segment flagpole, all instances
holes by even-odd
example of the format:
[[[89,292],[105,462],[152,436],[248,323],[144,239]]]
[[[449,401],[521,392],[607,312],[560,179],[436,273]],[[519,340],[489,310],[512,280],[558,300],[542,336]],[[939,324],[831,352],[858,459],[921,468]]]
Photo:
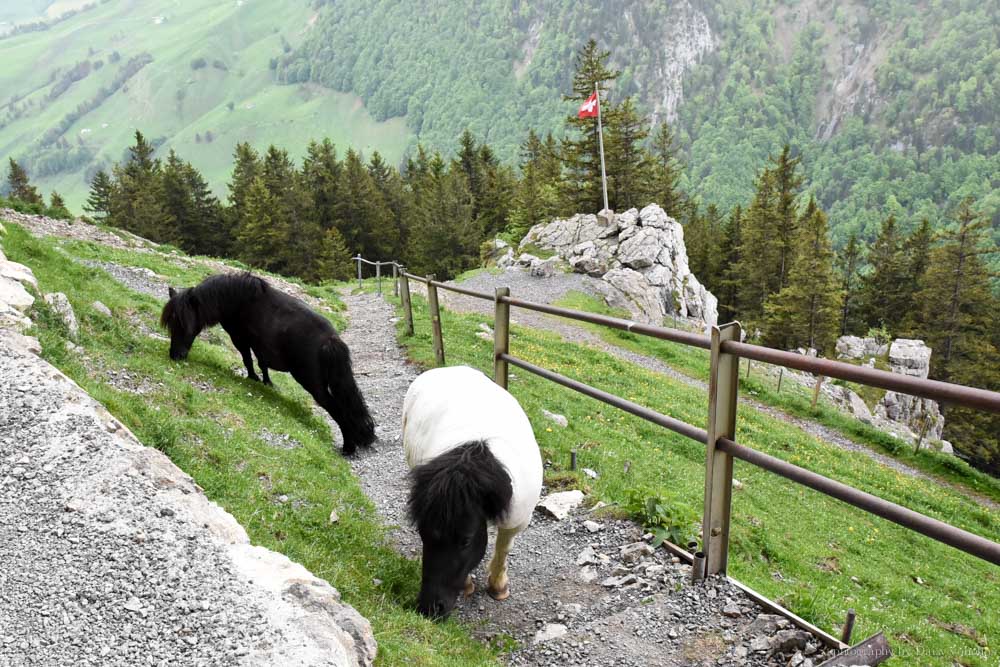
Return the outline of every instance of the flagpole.
[[[608,200],[603,142],[603,136],[601,104],[599,93],[599,87],[595,81],[595,92],[598,110],[599,147],[600,154],[601,168],[602,186],[604,209],[609,209]]]

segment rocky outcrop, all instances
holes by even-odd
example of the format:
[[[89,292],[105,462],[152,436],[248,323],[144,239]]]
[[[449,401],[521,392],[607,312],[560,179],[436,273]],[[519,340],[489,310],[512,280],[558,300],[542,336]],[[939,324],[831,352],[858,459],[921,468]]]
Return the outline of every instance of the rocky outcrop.
[[[936,401],[888,391],[871,410],[858,394],[845,387],[829,384],[826,392],[845,410],[866,423],[873,424],[886,431],[916,441],[923,433],[922,448],[935,447],[942,451],[950,453],[951,447],[950,443],[933,444],[940,441],[944,426],[944,418]],[[923,341],[914,339],[896,339],[889,345],[878,341],[874,338],[864,338],[853,336],[842,336],[837,340],[836,348],[838,359],[858,361],[872,368],[879,359],[887,361],[891,372],[923,378],[928,378],[932,350]]]
[[[937,402],[932,400],[889,391],[880,401],[875,410],[877,416],[903,425],[914,433],[925,432],[925,440],[940,440],[944,426],[944,419]],[[932,350],[922,340],[908,339],[896,339],[891,345],[889,351],[889,365],[892,372],[920,378],[928,378]]]
[[[250,544],[247,533],[234,517],[206,497],[202,489],[160,452],[141,444],[132,433],[70,379],[41,358],[38,340],[25,336],[37,283],[29,268],[7,265],[0,276],[0,563],[0,664],[70,664],[81,661],[96,664],[138,664],[155,655],[157,663],[366,667],[374,663],[377,647],[369,622],[341,599],[338,590],[281,554]],[[72,308],[64,294],[48,294],[45,301],[71,326]]]
[[[669,315],[693,318],[710,325],[716,324],[718,318],[717,299],[703,287],[690,270],[681,225],[654,203],[639,211],[635,208],[617,215],[607,211],[597,215],[579,215],[534,226],[521,242],[521,248],[532,246],[553,251],[575,271],[603,279],[599,287],[609,306],[627,310],[636,321],[659,324]]]

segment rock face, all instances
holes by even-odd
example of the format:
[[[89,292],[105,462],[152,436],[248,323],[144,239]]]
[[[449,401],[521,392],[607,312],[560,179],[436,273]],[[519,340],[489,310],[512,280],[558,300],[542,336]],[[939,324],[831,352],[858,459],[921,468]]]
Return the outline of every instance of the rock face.
[[[579,215],[534,226],[521,242],[521,248],[532,245],[554,251],[575,271],[603,279],[603,295],[610,306],[628,311],[634,319],[646,323],[661,324],[664,317],[675,314],[700,320],[708,325],[716,325],[718,317],[717,299],[703,287],[690,270],[681,225],[654,203],[640,210],[632,209],[620,214]]]
[[[855,336],[842,336],[837,340],[836,347],[837,357],[841,359],[866,360],[875,357],[883,357],[888,351],[888,345],[879,342],[874,338],[863,338]]]
[[[44,299],[60,317],[66,325],[69,333],[73,340],[77,338],[79,331],[79,326],[73,309],[66,295],[60,292],[45,294]]]
[[[918,434],[923,430],[926,419],[925,440],[940,440],[944,426],[944,418],[936,401],[890,391],[880,401],[876,408],[876,415],[888,420],[902,424],[914,433]],[[896,339],[889,348],[889,364],[892,372],[920,378],[928,378],[932,350],[922,340],[908,339]]]

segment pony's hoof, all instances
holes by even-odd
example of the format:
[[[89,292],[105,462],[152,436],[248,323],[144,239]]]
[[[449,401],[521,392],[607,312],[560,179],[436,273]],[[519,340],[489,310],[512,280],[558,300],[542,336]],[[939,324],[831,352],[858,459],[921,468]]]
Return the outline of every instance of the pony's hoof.
[[[468,598],[474,594],[475,590],[475,582],[473,578],[469,576],[466,581],[465,586],[463,592],[464,597]]]
[[[488,588],[488,593],[493,600],[501,601],[506,600],[510,595],[509,584],[499,590],[495,590],[492,588]]]
[[[356,448],[354,447],[345,447],[342,449],[342,453],[345,457],[349,457],[352,456],[356,454]]]

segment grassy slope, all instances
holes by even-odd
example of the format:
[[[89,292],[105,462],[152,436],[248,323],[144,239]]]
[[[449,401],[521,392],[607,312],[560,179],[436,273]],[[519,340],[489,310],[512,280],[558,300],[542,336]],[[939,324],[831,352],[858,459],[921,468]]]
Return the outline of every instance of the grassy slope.
[[[751,366],[749,378],[746,372],[746,362],[741,362],[740,393],[762,403],[778,408],[796,416],[819,422],[838,431],[845,436],[931,474],[972,489],[1000,502],[1000,481],[975,469],[956,457],[925,450],[915,452],[913,446],[843,413],[825,396],[821,396],[816,408],[812,408],[812,389],[785,378],[779,391],[774,373],[762,373],[758,361]],[[583,324],[598,333],[608,342],[661,360],[690,377],[707,382],[709,374],[709,357],[706,351],[594,325]],[[599,300],[589,295],[574,292],[561,299],[557,304],[564,307],[622,317],[628,316],[615,311]],[[864,398],[880,396],[884,391],[851,384],[851,388],[862,393]]]
[[[736,577],[837,635],[849,606],[858,610],[857,638],[885,629],[901,664],[953,666],[952,657],[962,656],[962,664],[987,666],[1000,632],[1000,578],[995,567],[904,529],[739,462],[735,472],[744,487],[734,493],[731,572]],[[703,488],[704,447],[514,368],[510,388],[532,418],[545,458],[554,463],[548,472],[550,482],[575,484],[603,500],[630,507],[647,497],[663,497],[672,508],[672,518],[693,533]],[[738,441],[995,540],[1000,538],[998,517],[953,490],[903,476],[856,455],[828,446],[790,425],[746,409],[739,414]],[[555,335],[514,327],[512,354],[653,407],[695,425],[706,422],[706,400],[703,392],[589,348],[565,343]],[[448,364],[466,363],[491,373],[492,345],[474,336],[483,317],[442,312]],[[415,362],[434,364],[425,301],[414,297],[416,336],[401,338]],[[567,470],[570,449],[578,449],[580,465],[599,471],[600,479],[590,480]],[[542,407],[568,416],[570,426],[560,430],[541,416]],[[951,622],[974,631],[975,640],[939,626]]]
[[[308,1],[247,0],[241,5],[201,0],[178,3],[171,0],[113,0],[44,31],[0,40],[0,90],[8,91],[0,102],[0,113],[4,113],[9,93],[27,93],[37,104],[25,117],[0,130],[0,157],[32,155],[35,141],[82,101],[90,98],[113,79],[121,64],[145,50],[155,59],[99,108],[81,118],[65,135],[71,145],[80,139],[97,152],[97,161],[108,163],[119,160],[137,127],[150,137],[170,137],[162,152],[174,147],[181,156],[192,161],[218,191],[228,178],[233,148],[238,141],[250,141],[259,148],[275,143],[298,157],[310,139],[329,137],[343,147],[351,145],[367,153],[378,148],[391,163],[398,160],[411,137],[402,118],[378,124],[366,112],[358,97],[313,87],[275,85],[268,62],[282,52],[282,37],[294,46],[308,30],[313,12]],[[51,89],[48,76],[57,67],[67,68],[85,59],[107,63],[50,103],[44,101]],[[81,170],[35,181],[46,192],[55,188],[65,195],[71,208],[78,210],[87,193]],[[196,71],[190,68],[191,60],[204,56],[209,66]],[[215,136],[213,143],[196,143],[196,135],[208,131]],[[124,60],[117,65],[107,64],[110,53],[117,50]],[[227,64],[228,72],[211,67],[216,58]],[[167,20],[155,26],[154,16],[165,16]],[[178,106],[177,91],[183,91],[184,101]]]
[[[155,329],[161,304],[150,297],[132,292],[102,272],[65,259],[97,259],[153,269],[176,284],[192,284],[207,275],[201,266],[188,267],[160,254],[117,251],[86,243],[34,239],[15,225],[9,224],[2,244],[9,259],[30,265],[44,290],[66,292],[82,325],[79,342],[86,356],[65,351],[66,329],[39,298],[33,315],[45,357],[72,378],[132,429],[144,443],[162,450],[245,526],[253,542],[288,555],[337,587],[346,600],[372,621],[379,647],[379,665],[493,665],[495,651],[471,639],[466,628],[454,622],[435,625],[411,610],[420,579],[419,564],[399,556],[384,540],[384,529],[346,462],[331,446],[332,436],[326,422],[313,413],[313,400],[285,373],[273,373],[274,389],[237,377],[240,364],[221,329],[195,345],[189,360],[178,365],[167,361],[166,344],[142,334],[136,323]],[[153,391],[143,396],[117,390],[106,382],[105,370],[124,371],[147,380]],[[295,438],[302,446],[289,450],[273,448],[261,439],[262,430]],[[100,299],[117,315],[112,321],[99,316],[90,304]],[[308,290],[335,306],[328,289]],[[340,521],[331,527],[327,519],[334,508]],[[341,326],[345,318],[338,312],[331,317]],[[212,391],[198,390],[196,384],[210,384]],[[276,501],[283,493],[290,498],[287,504]]]

